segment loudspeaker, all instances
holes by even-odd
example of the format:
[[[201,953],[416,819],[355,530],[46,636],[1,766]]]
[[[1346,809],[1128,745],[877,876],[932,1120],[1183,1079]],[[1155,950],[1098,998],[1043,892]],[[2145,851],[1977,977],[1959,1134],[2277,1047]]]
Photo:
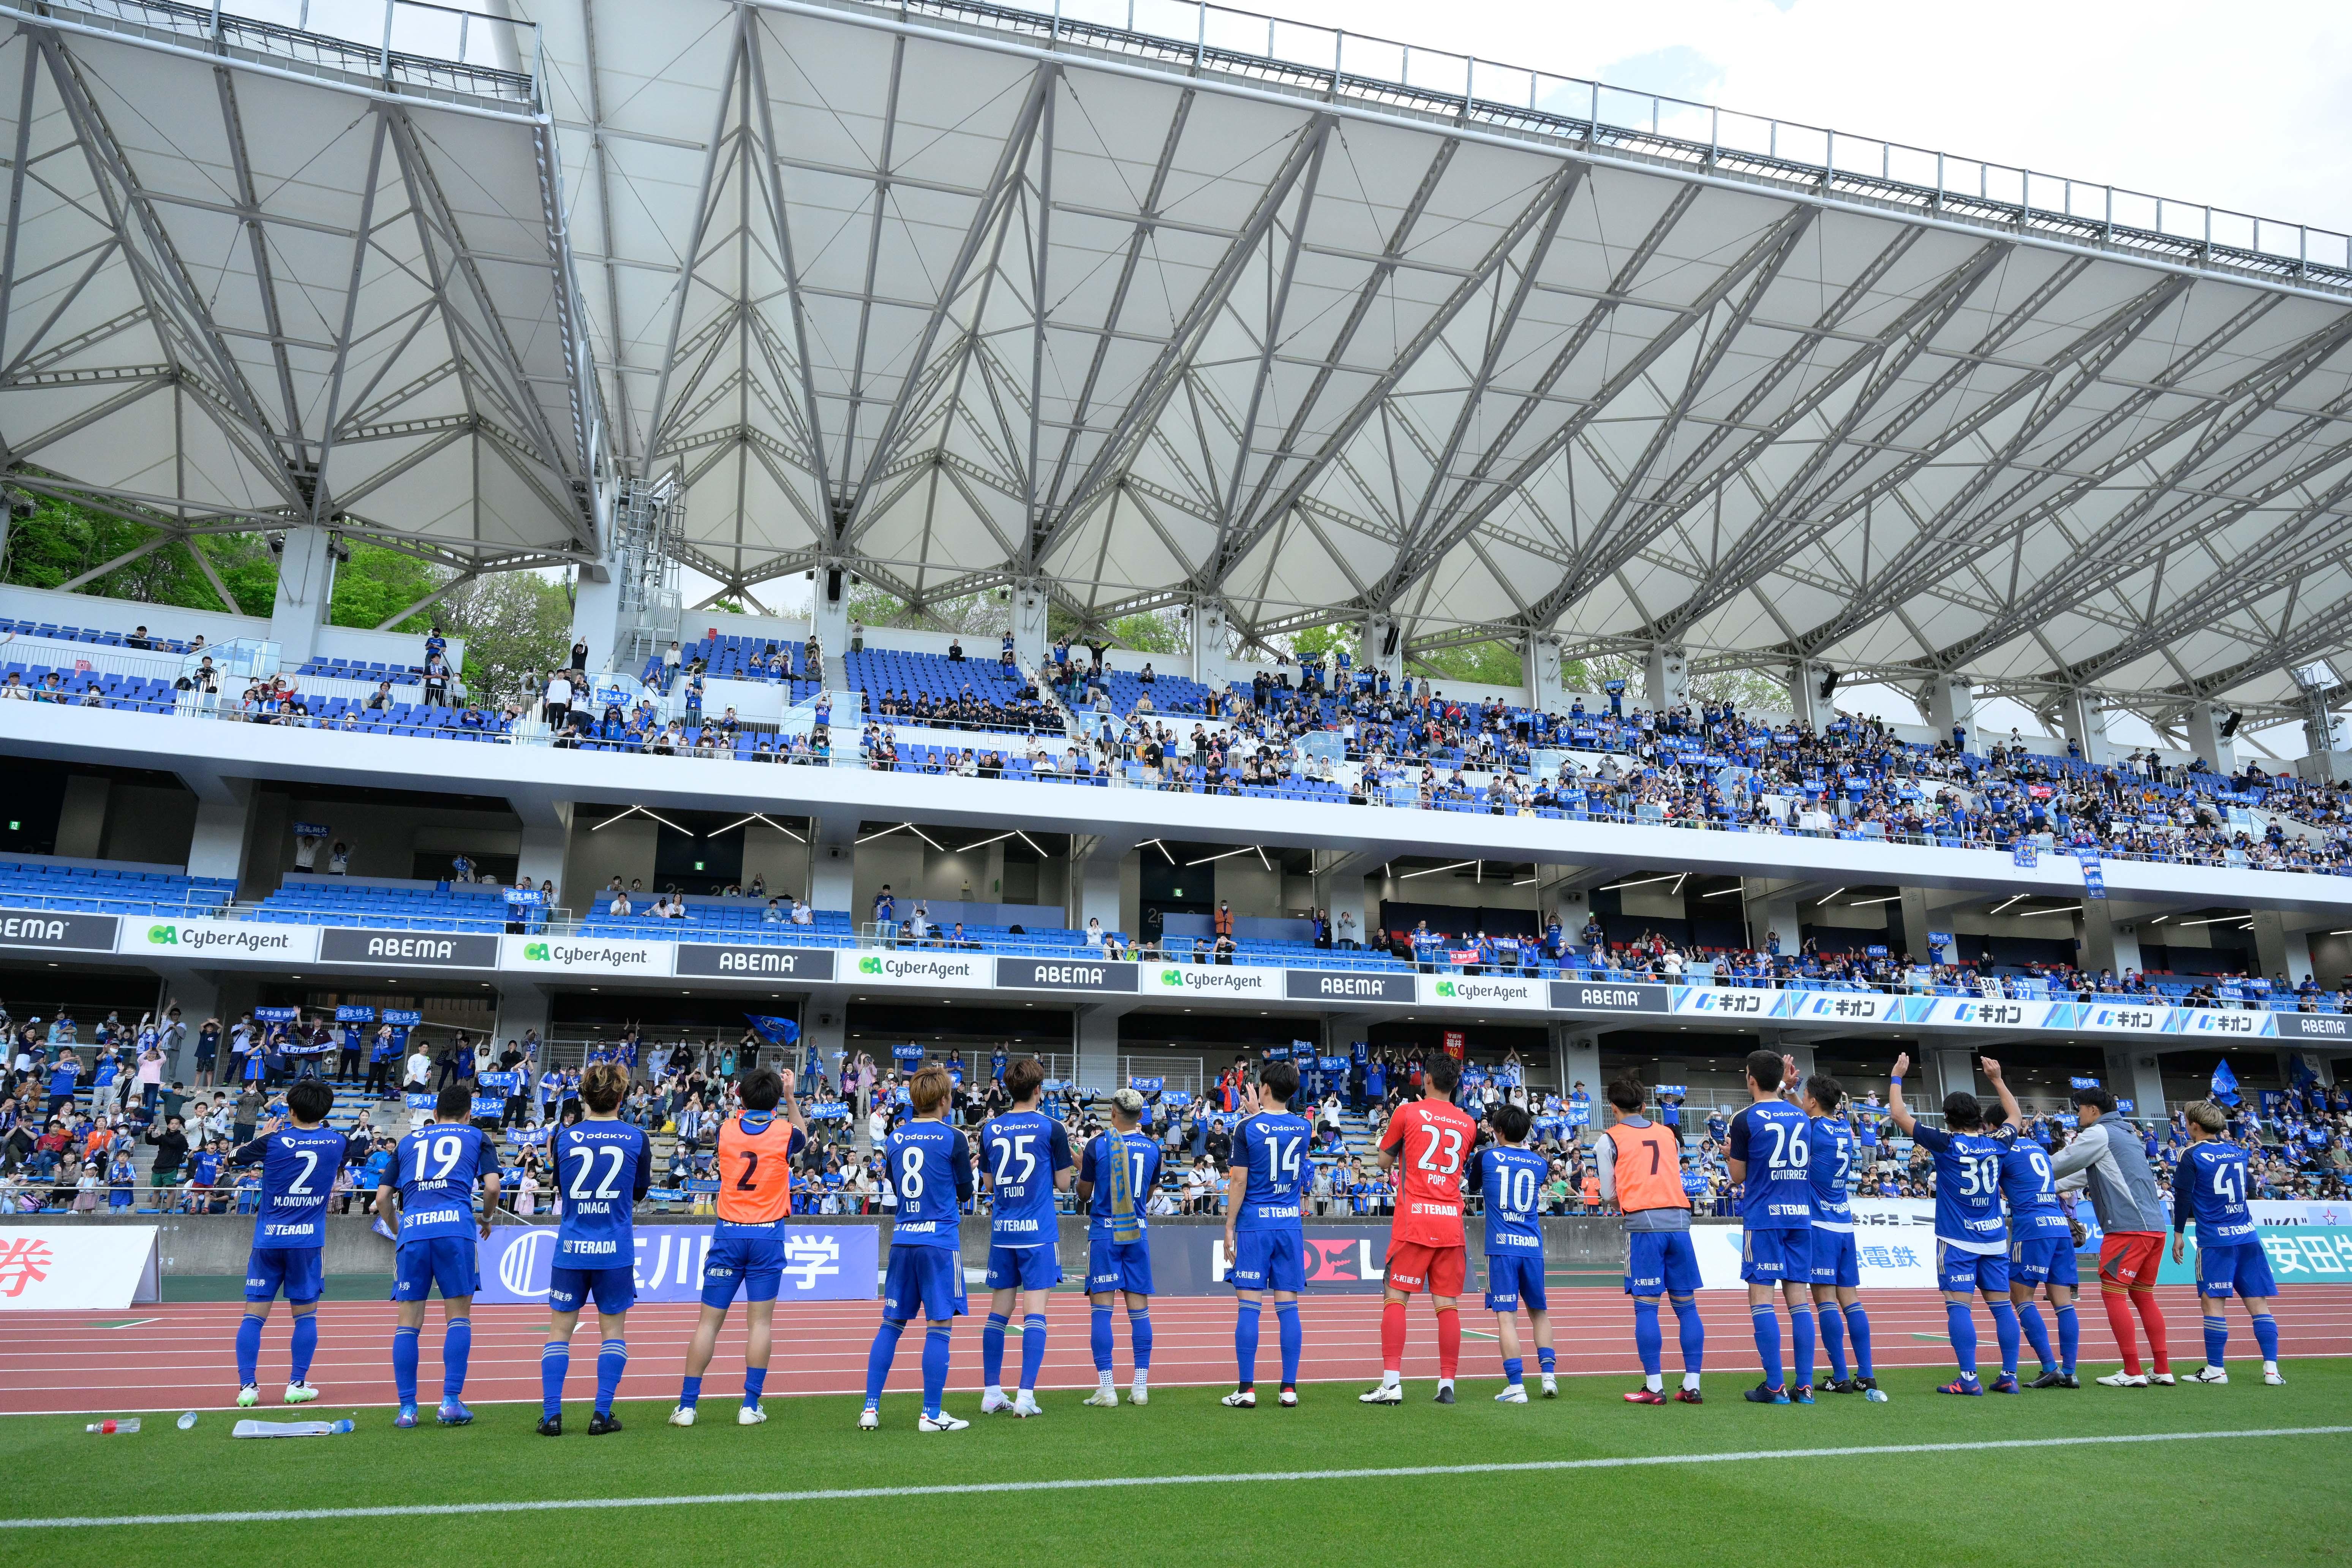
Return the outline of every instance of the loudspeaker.
[[[1387,628],[1382,645],[1381,658],[1395,658],[1399,648],[1401,638],[1401,631],[1398,626],[1391,624]]]
[[[2226,740],[2233,738],[2239,728],[2242,721],[2242,714],[2233,710],[2226,715],[2219,728],[2220,738]]]
[[[1818,688],[1818,699],[1822,701],[1830,700],[1840,680],[1840,674],[1832,669],[1825,671]]]
[[[842,597],[843,586],[843,572],[838,568],[827,568],[825,575],[825,595],[828,603],[839,603]]]

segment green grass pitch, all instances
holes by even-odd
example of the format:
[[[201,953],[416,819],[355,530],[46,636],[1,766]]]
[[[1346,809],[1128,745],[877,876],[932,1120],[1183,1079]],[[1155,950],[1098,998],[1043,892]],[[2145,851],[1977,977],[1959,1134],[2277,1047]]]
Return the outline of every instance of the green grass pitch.
[[[1158,1390],[1147,1408],[1087,1409],[1075,1391],[1050,1391],[1044,1419],[990,1418],[958,1435],[918,1435],[914,1396],[887,1399],[881,1433],[855,1431],[856,1399],[770,1397],[768,1425],[739,1429],[730,1392],[707,1394],[697,1428],[667,1428],[666,1405],[624,1405],[624,1433],[587,1438],[584,1403],[567,1406],[571,1436],[534,1436],[535,1405],[483,1405],[470,1428],[394,1430],[383,1410],[359,1411],[353,1435],[309,1441],[234,1442],[223,1414],[181,1434],[163,1415],[134,1436],[87,1436],[80,1417],[0,1421],[0,1466],[14,1478],[0,1519],[775,1492],[1118,1477],[1208,1476],[1730,1453],[1756,1456],[1718,1463],[786,1501],[719,1501],[644,1509],[5,1530],[0,1540],[23,1563],[388,1565],[532,1562],[640,1567],[743,1563],[931,1564],[971,1561],[1162,1563],[1651,1563],[1991,1564],[2343,1563],[2352,1532],[2352,1360],[2289,1362],[2287,1387],[2264,1387],[2251,1363],[2231,1386],[1939,1398],[1927,1370],[1894,1373],[1886,1405],[1828,1395],[1815,1408],[1749,1406],[1731,1377],[1712,1377],[1704,1407],[1623,1405],[1624,1378],[1566,1380],[1559,1401],[1498,1407],[1494,1379],[1468,1378],[1454,1408],[1431,1404],[1432,1384],[1412,1383],[1402,1408],[1360,1408],[1357,1384],[1308,1386],[1300,1409],[1223,1410],[1209,1387]],[[2334,1426],[2344,1432],[2216,1440],[1807,1458],[1802,1449]],[[950,1409],[972,1415],[976,1395],[950,1395]],[[264,1417],[345,1414],[318,1407]]]

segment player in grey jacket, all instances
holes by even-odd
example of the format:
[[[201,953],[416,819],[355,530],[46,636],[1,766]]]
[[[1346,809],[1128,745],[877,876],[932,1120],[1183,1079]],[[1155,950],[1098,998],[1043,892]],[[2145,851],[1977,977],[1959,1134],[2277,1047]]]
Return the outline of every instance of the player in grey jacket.
[[[2063,1190],[2082,1190],[2088,1194],[2104,1233],[2098,1269],[2103,1305],[2124,1360],[2122,1370],[2096,1380],[2110,1388],[2174,1384],[2167,1344],[2165,1321],[2154,1293],[2168,1216],[2138,1132],[2116,1113],[2115,1097],[2102,1088],[2075,1089],[2074,1098],[2079,1123],[2076,1135],[2053,1155],[2050,1165]],[[2135,1308],[2148,1337],[2154,1371],[2144,1374],[2131,1321]]]

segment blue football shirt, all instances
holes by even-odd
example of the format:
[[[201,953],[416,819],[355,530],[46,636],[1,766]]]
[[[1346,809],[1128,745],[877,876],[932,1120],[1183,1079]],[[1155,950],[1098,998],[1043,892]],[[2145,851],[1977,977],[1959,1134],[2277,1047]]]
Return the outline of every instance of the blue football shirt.
[[[1750,1103],[1732,1118],[1726,1157],[1745,1162],[1746,1173],[1738,1200],[1742,1223],[1748,1230],[1810,1230],[1813,1213],[1810,1171],[1811,1151],[1810,1119],[1797,1106],[1777,1100]]]
[[[1957,1133],[1916,1122],[1913,1140],[1933,1154],[1936,1187],[1935,1227],[1937,1240],[1985,1254],[2006,1249],[2007,1233],[2000,1208],[2003,1143],[1981,1133]]]
[[[2186,1194],[2196,1224],[2200,1247],[2237,1246],[2254,1240],[2256,1228],[2245,1198],[2248,1188],[2248,1154],[2241,1145],[2218,1140],[2193,1143],[2184,1151],[2175,1170],[2176,1230],[2183,1226],[2179,1195]]]
[[[1245,1168],[1246,1177],[1235,1215],[1235,1231],[1295,1230],[1302,1224],[1302,1199],[1312,1168],[1306,1155],[1313,1132],[1307,1121],[1292,1113],[1264,1111],[1244,1119],[1235,1132],[1229,1163]]]
[[[555,1131],[551,1152],[562,1203],[554,1267],[583,1269],[635,1266],[633,1209],[651,1187],[650,1144],[640,1128],[620,1121],[585,1120]]]
[[[1543,1155],[1521,1147],[1493,1145],[1482,1150],[1469,1164],[1465,1184],[1468,1189],[1484,1194],[1485,1254],[1540,1257],[1543,1246],[1537,1218],[1543,1189],[1549,1173],[1549,1163]]]
[[[237,1149],[228,1160],[232,1167],[263,1166],[253,1246],[259,1249],[299,1249],[323,1247],[323,1219],[332,1193],[335,1173],[349,1158],[350,1143],[343,1133],[328,1128],[303,1129],[291,1126],[265,1135]]]
[[[1109,1139],[1114,1135],[1107,1131],[1087,1142],[1080,1164],[1078,1181],[1093,1184],[1089,1205],[1090,1234],[1108,1237],[1112,1231],[1111,1190],[1108,1179]],[[1123,1135],[1137,1226],[1145,1226],[1145,1206],[1157,1181],[1162,1161],[1159,1143],[1138,1131]]]
[[[1058,1234],[1055,1203],[1055,1177],[1073,1164],[1066,1129],[1059,1121],[1038,1111],[1013,1111],[988,1121],[982,1130],[982,1169],[992,1181],[991,1241],[996,1247],[1026,1247],[1054,1243]]]
[[[401,1243],[435,1237],[473,1236],[477,1228],[473,1197],[482,1170],[496,1168],[483,1132],[468,1124],[436,1122],[404,1135],[399,1144],[393,1173],[399,1193]]]
[[[972,1197],[973,1184],[969,1146],[961,1131],[936,1120],[908,1121],[891,1133],[886,1143],[887,1168],[898,1199],[891,1245],[958,1247],[960,1207]]]
[[[2037,1142],[2018,1138],[2005,1127],[1992,1136],[2003,1145],[2000,1172],[2001,1194],[2008,1205],[2011,1236],[2020,1241],[2072,1237],[2071,1227],[2059,1200],[2047,1152]]]
[[[1853,1142],[1851,1130],[1842,1117],[1828,1116],[1809,1119],[1809,1145],[1807,1171],[1813,1205],[1813,1226],[1835,1232],[1852,1232],[1854,1225],[1849,1198],[1851,1173],[1853,1162]]]

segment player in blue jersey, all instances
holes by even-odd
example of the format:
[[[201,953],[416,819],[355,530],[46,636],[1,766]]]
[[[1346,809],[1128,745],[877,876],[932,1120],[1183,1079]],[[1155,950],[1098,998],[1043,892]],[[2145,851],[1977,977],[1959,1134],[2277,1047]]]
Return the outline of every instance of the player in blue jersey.
[[[1858,1296],[1859,1259],[1850,1199],[1854,1137],[1843,1114],[1845,1094],[1836,1079],[1815,1073],[1805,1077],[1799,1102],[1809,1117],[1808,1173],[1813,1203],[1810,1278],[1820,1341],[1828,1352],[1832,1373],[1831,1393],[1864,1392],[1871,1402],[1885,1403],[1888,1396],[1876,1384],[1868,1320]],[[1855,1375],[1849,1376],[1845,1349],[1849,1332],[1853,1341]],[[1785,1081],[1793,1081],[1797,1074],[1793,1058],[1783,1056]],[[1800,1373],[1802,1384],[1813,1384],[1813,1368],[1809,1359]]]
[[[228,1157],[230,1167],[262,1165],[261,1185],[246,1284],[247,1310],[236,1333],[240,1407],[257,1404],[257,1363],[265,1322],[281,1289],[293,1314],[291,1375],[282,1396],[288,1405],[311,1402],[320,1393],[306,1381],[319,1339],[316,1309],[321,1289],[324,1217],[338,1172],[353,1155],[345,1135],[323,1126],[334,1100],[331,1089],[310,1079],[295,1084],[286,1096],[292,1126],[273,1125]]]
[[[941,1405],[950,1360],[952,1319],[967,1313],[959,1236],[959,1215],[974,1192],[971,1151],[965,1136],[944,1121],[952,1084],[946,1069],[933,1063],[919,1070],[907,1086],[912,1115],[891,1132],[886,1143],[887,1168],[898,1198],[885,1281],[883,1320],[869,1352],[866,1401],[857,1424],[862,1431],[879,1428],[879,1401],[903,1330],[919,1310],[928,1321],[922,1359],[923,1408],[917,1430],[925,1433],[963,1430],[971,1423],[944,1414]]]
[[[2206,1365],[2189,1381],[2202,1384],[2227,1384],[2225,1359],[2229,1330],[2226,1308],[2233,1292],[2244,1302],[2263,1362],[2264,1384],[2275,1386],[2285,1383],[2278,1366],[2279,1335],[2269,1300],[2279,1293],[2248,1205],[2248,1153],[2225,1137],[2229,1115],[2222,1106],[2207,1100],[2185,1108],[2190,1142],[2179,1158],[2174,1175],[2172,1261],[2182,1262],[2184,1228],[2193,1217],[2197,1228],[2199,1294],[2203,1310]]]
[[[1487,1118],[1498,1142],[1478,1152],[1468,1163],[1465,1190],[1483,1194],[1485,1258],[1487,1274],[1484,1305],[1496,1316],[1496,1331],[1507,1383],[1496,1402],[1525,1405],[1528,1401],[1517,1321],[1518,1309],[1525,1306],[1538,1353],[1543,1397],[1557,1398],[1556,1363],[1548,1308],[1542,1240],[1537,1219],[1542,1190],[1549,1175],[1549,1161],[1524,1146],[1533,1121],[1523,1105],[1502,1100],[1491,1108]]]
[[[466,1425],[474,1418],[461,1398],[471,1344],[470,1306],[479,1282],[475,1243],[488,1237],[499,1187],[496,1161],[481,1131],[470,1125],[471,1089],[455,1081],[438,1091],[433,1121],[401,1139],[393,1163],[377,1193],[377,1211],[396,1236],[394,1301],[399,1305],[392,1356],[399,1406],[394,1425],[404,1428],[416,1426],[419,1342],[428,1296],[438,1288],[445,1317],[443,1397],[436,1415],[441,1425]],[[478,1182],[482,1192],[479,1214],[474,1209]]]
[[[991,1195],[991,1240],[987,1273],[992,1300],[982,1335],[984,1389],[981,1407],[982,1415],[1007,1412],[1024,1418],[1042,1414],[1034,1394],[1046,1346],[1048,1297],[1063,1277],[1058,1260],[1055,1192],[1069,1190],[1075,1174],[1067,1131],[1059,1121],[1039,1110],[1045,1070],[1033,1058],[1024,1057],[1006,1065],[1001,1049],[992,1058],[995,1074],[1012,1100],[1011,1110],[982,1125],[981,1181]],[[1024,1311],[1018,1397],[1007,1398],[1001,1386],[1005,1336],[1016,1300]]]
[[[1745,1059],[1745,1080],[1752,1100],[1731,1119],[1726,1164],[1732,1181],[1740,1184],[1739,1205],[1743,1229],[1741,1277],[1747,1284],[1753,1329],[1764,1373],[1763,1382],[1743,1395],[1748,1402],[1779,1405],[1812,1402],[1810,1389],[1787,1387],[1780,1325],[1773,1299],[1776,1286],[1786,1300],[1790,1314],[1795,1364],[1811,1366],[1815,1324],[1810,1292],[1813,1208],[1810,1175],[1811,1134],[1805,1113],[1779,1096],[1786,1067],[1780,1053],[1759,1049]]]
[[[1308,1122],[1287,1110],[1300,1085],[1297,1069],[1288,1062],[1268,1061],[1260,1068],[1258,1089],[1244,1097],[1244,1118],[1234,1135],[1227,1183],[1224,1247],[1238,1304],[1234,1337],[1237,1369],[1237,1389],[1221,1399],[1225,1407],[1253,1408],[1263,1299],[1274,1297],[1283,1368],[1277,1405],[1287,1409],[1297,1405],[1297,1381],[1303,1340],[1297,1299],[1305,1285],[1303,1199],[1312,1165],[1307,1155],[1313,1133]]]
[[[1931,1127],[1915,1118],[1904,1100],[1901,1086],[1911,1058],[1899,1055],[1893,1072],[1888,1102],[1889,1121],[1933,1155],[1936,1193],[1935,1224],[1937,1283],[1947,1303],[1948,1325],[1960,1375],[1937,1392],[1972,1396],[1983,1394],[1977,1366],[1978,1335],[1972,1315],[1971,1297],[1980,1293],[1995,1326],[2003,1369],[1992,1386],[1993,1393],[2018,1392],[2019,1323],[2010,1296],[2007,1228],[2001,1214],[2000,1184],[2004,1145],[1987,1134],[1982,1106],[1972,1093],[1955,1090],[1943,1099],[1944,1127]],[[1988,1079],[2000,1086],[1999,1063],[1981,1058]],[[2014,1102],[2001,1085],[2005,1103],[2013,1110]]]
[[[1125,1294],[1135,1367],[1130,1396],[1135,1405],[1148,1404],[1148,1375],[1154,1335],[1149,1313],[1152,1278],[1146,1235],[1145,1205],[1157,1183],[1160,1165],[1160,1143],[1139,1131],[1145,1097],[1130,1086],[1112,1095],[1111,1128],[1088,1142],[1080,1162],[1076,1194],[1089,1214],[1087,1289],[1091,1309],[1090,1342],[1099,1385],[1084,1404],[1114,1408],[1118,1400],[1114,1387],[1112,1311],[1115,1297]]]
[[[2022,1117],[1994,1061],[1986,1063],[1985,1071],[2000,1094],[2005,1121],[1991,1135],[2003,1145],[2000,1176],[2001,1193],[2009,1212],[2011,1301],[2023,1337],[2038,1356],[2041,1373],[2029,1387],[2036,1389],[2078,1389],[2077,1363],[2080,1332],[2075,1303],[2079,1281],[2074,1223],[2061,1206],[2048,1152],[2023,1133]],[[2054,1357],[2047,1325],[2032,1299],[2037,1284],[2045,1291],[2058,1322],[2058,1343]]]
[[[593,1297],[599,1316],[602,1339],[597,1361],[596,1393],[587,1434],[597,1436],[622,1429],[611,1408],[626,1365],[626,1314],[636,1297],[633,1211],[650,1188],[652,1158],[643,1130],[619,1120],[618,1110],[631,1085],[626,1068],[603,1062],[583,1074],[581,1090],[583,1118],[555,1131],[549,1141],[550,1158],[562,1205],[550,1279],[551,1325],[541,1356],[542,1413],[536,1430],[544,1436],[561,1436],[562,1389],[570,1366],[571,1344],[582,1310]]]

